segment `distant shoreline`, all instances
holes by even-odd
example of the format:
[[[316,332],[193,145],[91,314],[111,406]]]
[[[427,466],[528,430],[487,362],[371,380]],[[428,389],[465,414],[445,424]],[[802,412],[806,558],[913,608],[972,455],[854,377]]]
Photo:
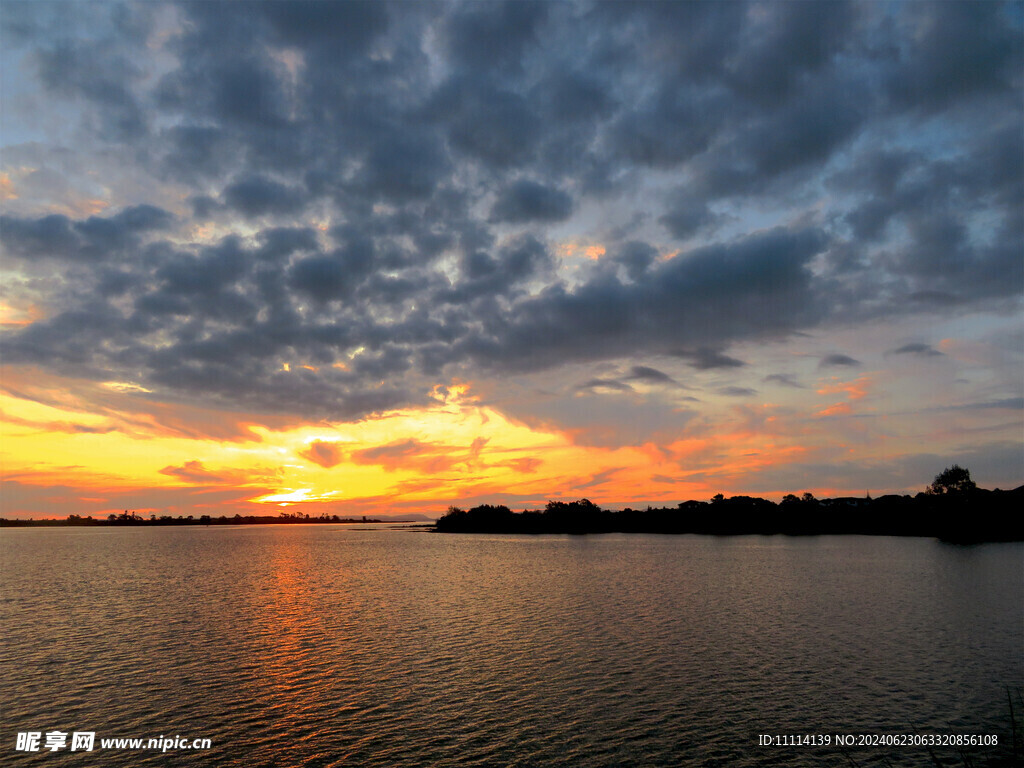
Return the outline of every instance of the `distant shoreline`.
[[[244,525],[312,525],[337,524],[355,525],[368,524],[416,524],[433,525],[429,522],[409,519],[349,518],[340,518],[336,516],[311,518],[300,517],[260,516],[232,517],[209,517],[211,516],[161,518],[127,517],[117,516],[116,519],[85,517],[71,515],[63,519],[14,519],[0,518],[0,528],[11,527],[156,527],[179,526]]]
[[[673,507],[606,510],[586,499],[574,501],[549,501],[544,509],[515,512],[503,505],[479,505],[468,510],[452,507],[436,521],[418,513],[406,518],[345,517],[323,514],[315,518],[302,513],[282,513],[276,516],[143,516],[131,511],[99,517],[71,515],[64,519],[0,519],[0,528],[84,527],[138,527],[256,525],[393,524],[440,533],[543,534],[651,533],[658,534],[819,536],[824,535],[874,535],[936,538],[953,543],[974,543],[1024,541],[1024,486],[1009,491],[980,489],[971,484],[964,491],[894,495],[816,499],[809,492],[800,497],[788,493],[779,504],[759,497],[717,495],[709,501],[684,501]]]
[[[762,498],[743,496],[727,498],[719,495],[709,502],[685,501],[674,507],[614,510],[604,510],[588,500],[549,502],[544,510],[526,510],[516,513],[504,506],[483,505],[467,510],[452,508],[437,521],[434,530],[440,533],[540,534],[640,533],[726,535],[874,535],[936,538],[953,543],[972,543],[1024,541],[1024,485],[1011,491],[975,489],[966,494],[937,495],[922,493],[915,496],[849,497],[817,500],[808,494],[801,498],[790,495],[778,504]]]

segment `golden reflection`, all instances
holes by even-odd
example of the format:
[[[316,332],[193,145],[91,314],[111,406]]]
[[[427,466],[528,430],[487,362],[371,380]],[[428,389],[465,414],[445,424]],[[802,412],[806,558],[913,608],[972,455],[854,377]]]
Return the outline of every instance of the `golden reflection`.
[[[283,526],[274,526],[274,540],[267,542],[268,559],[255,564],[260,570],[255,579],[245,581],[251,610],[246,613],[254,617],[255,631],[252,635],[260,645],[251,654],[259,672],[249,684],[251,700],[260,702],[263,711],[283,719],[299,717],[305,712],[315,709],[319,698],[316,686],[307,684],[308,680],[316,680],[323,671],[316,669],[316,660],[326,636],[320,614],[314,603],[313,593],[317,585],[312,584],[307,574],[311,573],[308,562],[311,550],[303,532]]]

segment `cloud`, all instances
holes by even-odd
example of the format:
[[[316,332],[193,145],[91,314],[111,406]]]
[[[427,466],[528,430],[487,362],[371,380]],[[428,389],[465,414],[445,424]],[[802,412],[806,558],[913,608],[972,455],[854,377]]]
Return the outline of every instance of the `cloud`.
[[[480,461],[482,452],[488,441],[486,438],[476,438],[470,445],[465,447],[434,443],[426,443],[413,439],[403,440],[369,448],[354,450],[348,455],[348,460],[357,465],[376,465],[391,471],[413,470],[433,474],[449,471],[460,465],[470,467]]]
[[[630,241],[623,244],[612,256],[614,262],[624,267],[627,276],[634,281],[641,279],[643,273],[647,271],[656,260],[659,252],[647,243],[636,241]]]
[[[315,464],[328,469],[338,465],[344,458],[344,453],[336,442],[316,440],[312,440],[305,449],[299,451],[299,455]]]
[[[549,6],[542,2],[507,0],[485,9],[472,3],[457,7],[444,26],[443,39],[453,61],[469,70],[497,69],[501,67],[518,67],[530,48],[537,43],[539,30],[548,16]]]
[[[625,378],[628,380],[636,380],[651,384],[678,384],[671,376],[659,370],[645,366],[636,365],[632,367]]]
[[[586,390],[597,392],[604,390],[610,391],[629,392],[633,391],[633,388],[624,382],[614,379],[595,378],[587,381],[576,386],[576,391]]]
[[[105,217],[91,216],[82,220],[73,220],[64,215],[54,214],[34,219],[0,215],[0,240],[9,254],[28,259],[50,259],[73,262],[77,261],[96,262],[111,259],[139,246],[147,233],[167,230],[175,219],[170,213],[152,205],[139,205],[126,208],[114,215]]]
[[[723,387],[718,390],[720,393],[728,396],[739,397],[749,397],[758,393],[752,388],[733,386],[726,386],[728,387]]]
[[[35,116],[20,101],[9,109],[12,141],[1,158],[19,206],[0,220],[0,240],[17,276],[4,289],[21,305],[39,306],[40,320],[4,331],[5,362],[92,381],[136,381],[156,401],[343,420],[426,402],[434,385],[455,377],[503,381],[527,372],[564,372],[568,382],[590,378],[572,365],[608,362],[605,388],[674,383],[637,362],[670,355],[701,371],[751,369],[731,348],[898,315],[927,317],[939,304],[954,312],[1012,311],[1024,290],[1024,195],[1019,88],[1021,20],[1011,4],[914,4],[883,11],[869,4],[613,3],[590,5],[511,2],[497,5],[267,2],[242,18],[226,3],[26,5],[4,22],[18,88],[42,94]],[[606,256],[582,266],[552,258],[555,240],[600,243]],[[838,352],[821,359],[822,368],[857,364]],[[774,373],[763,380],[791,387],[798,381]],[[75,213],[66,198],[69,184],[81,198]],[[908,345],[889,354],[933,356]]]
[[[716,214],[711,211],[706,201],[693,195],[684,188],[676,193],[670,204],[670,209],[658,219],[676,239],[685,239],[721,220],[721,216]]]
[[[203,485],[214,484],[223,484],[237,481],[239,477],[230,473],[226,475],[207,470],[199,460],[191,460],[180,466],[168,466],[161,469],[158,473],[168,476],[193,484]]]
[[[860,361],[841,353],[834,353],[823,356],[819,362],[819,368],[836,367],[856,367],[861,365]]]
[[[835,394],[840,393],[844,394],[851,400],[855,400],[863,398],[867,393],[869,388],[873,383],[871,375],[863,375],[852,381],[836,381],[836,377],[832,377],[833,383],[825,383],[816,390],[818,394]]]
[[[503,171],[526,166],[534,160],[542,135],[538,117],[527,100],[516,92],[468,75],[458,78],[454,78],[436,94],[429,114],[446,125],[448,142],[462,157]]]
[[[943,409],[950,410],[1024,410],[1024,396],[1004,399],[952,405]]]
[[[560,221],[568,218],[572,211],[572,199],[562,191],[544,186],[527,180],[520,180],[502,190],[491,210],[490,219],[497,222],[520,223],[535,221]]]
[[[609,483],[615,475],[622,471],[624,468],[619,467],[603,470],[596,473],[588,479],[578,483],[572,484],[569,490],[576,491],[581,491],[586,489],[598,487]]]
[[[777,383],[783,386],[794,388],[804,388],[795,377],[789,374],[769,374],[762,379],[766,383]]]
[[[973,478],[981,487],[1010,489],[1020,486],[1020,443],[985,443],[951,456],[936,452],[911,452],[853,461],[838,455],[827,460],[786,462],[753,469],[737,483],[737,492],[764,493],[769,491],[790,492],[798,488],[824,488],[831,495],[849,494],[861,496],[869,492],[874,498],[887,493],[914,494],[923,491],[934,476],[955,462],[970,468]],[[976,468],[987,467],[982,474]]]
[[[703,347],[690,351],[683,351],[677,350],[672,354],[688,359],[693,367],[699,370],[704,370],[720,368],[735,368],[743,366],[747,363],[724,354],[717,350]]]
[[[910,343],[889,351],[885,354],[898,355],[910,355],[920,357],[932,357],[943,356],[943,353],[924,343]]]
[[[701,248],[648,269],[639,280],[625,284],[603,273],[570,291],[557,286],[519,302],[500,324],[495,324],[486,338],[475,336],[456,346],[482,365],[534,369],[572,360],[602,359],[640,349],[663,353],[677,350],[680,341],[730,341],[773,333],[783,333],[819,314],[804,264],[824,246],[819,231],[809,230],[793,232],[777,229],[734,242]],[[698,363],[708,357],[698,352],[692,355]]]
[[[502,413],[537,430],[560,434],[577,446],[617,447],[625,445],[637,446],[653,443],[671,442],[690,427],[698,417],[698,412],[681,404],[691,402],[693,398],[679,398],[675,387],[653,387],[643,393],[619,380],[606,377],[596,377],[583,383],[583,388],[574,387],[560,393],[534,391],[519,397],[504,399],[500,405]],[[557,382],[559,374],[543,374],[542,378],[552,377]]]
[[[975,8],[968,4],[951,3],[929,8],[915,8],[901,20],[905,29],[914,29],[918,36],[912,46],[903,46],[908,59],[899,70],[893,70],[888,86],[893,98],[922,110],[931,111],[939,109],[961,97],[988,94],[1003,94],[1011,92],[1022,54],[1013,26],[1007,23],[1008,8],[997,3]]]
[[[286,215],[297,213],[304,204],[305,196],[302,190],[275,181],[266,177],[257,175],[248,175],[232,183],[225,188],[222,194],[225,204],[247,217],[256,217],[268,214]]]
[[[524,457],[511,460],[508,465],[514,468],[519,474],[532,474],[537,472],[544,463],[542,460],[531,457]]]
[[[54,433],[79,434],[105,434],[116,431],[118,427],[111,425],[94,425],[68,421],[40,421],[21,417],[6,413],[0,412],[6,424],[24,426],[41,432]]]
[[[112,51],[107,45],[107,41],[61,38],[48,45],[39,47],[32,57],[41,83],[49,91],[90,103],[97,108],[93,116],[100,128],[114,139],[130,139],[145,133],[147,115],[135,95],[133,86],[142,73],[133,60],[119,47]]]

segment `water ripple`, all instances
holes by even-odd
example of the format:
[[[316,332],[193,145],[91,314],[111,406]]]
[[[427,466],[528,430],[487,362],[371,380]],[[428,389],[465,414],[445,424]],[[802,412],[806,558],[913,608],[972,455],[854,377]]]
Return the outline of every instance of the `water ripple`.
[[[94,730],[101,736],[211,738],[210,751],[97,751],[104,765],[331,766],[848,766],[839,750],[760,748],[759,733],[963,732],[1008,735],[1004,687],[1024,685],[1024,559],[1020,544],[956,549],[932,541],[858,538],[542,537],[446,536],[325,527],[204,529],[4,530],[0,606],[3,738],[11,746],[16,731]],[[859,765],[935,766],[926,751],[857,751]],[[3,762],[28,765],[41,757],[2,750]],[[85,763],[66,751],[45,757],[53,765]],[[994,764],[1001,752],[971,752],[976,765]],[[959,766],[960,755],[950,750],[942,758]]]

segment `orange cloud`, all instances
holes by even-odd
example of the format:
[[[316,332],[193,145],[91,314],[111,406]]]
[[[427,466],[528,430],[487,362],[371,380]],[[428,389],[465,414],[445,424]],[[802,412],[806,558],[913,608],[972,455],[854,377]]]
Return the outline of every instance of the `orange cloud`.
[[[168,466],[161,469],[158,473],[168,476],[177,478],[191,484],[222,484],[236,482],[240,479],[237,475],[225,474],[219,474],[206,469],[199,460],[186,461],[182,466]]]
[[[863,398],[867,393],[868,389],[872,382],[871,375],[864,375],[851,382],[839,382],[832,384],[825,385],[817,390],[817,394],[834,394],[841,393],[846,395],[849,400],[855,400]]]
[[[567,241],[557,245],[556,249],[559,255],[563,258],[569,258],[581,256],[591,260],[597,260],[606,254],[606,248],[599,244],[586,244],[585,242]]]
[[[35,409],[55,409],[63,415],[77,414],[100,420],[112,429],[135,437],[152,438],[179,438],[233,442],[260,440],[256,427],[286,429],[296,424],[296,417],[265,414],[257,416],[241,413],[160,401],[140,387],[116,382],[98,383],[59,377],[31,367],[5,368],[0,384],[0,398],[9,397],[11,405],[5,409],[24,418],[27,404],[34,404]]]
[[[19,197],[15,190],[13,182],[12,182],[8,173],[0,173],[0,199],[7,200],[16,199]]]
[[[300,456],[324,468],[331,468],[339,464],[343,458],[343,453],[336,442],[318,440],[314,440],[308,445],[306,449],[298,452]]]
[[[116,427],[109,425],[93,425],[70,421],[42,421],[25,418],[6,413],[0,409],[0,416],[7,424],[22,426],[48,433],[89,434],[103,434],[116,431]]]
[[[479,456],[481,445],[477,447],[474,455],[472,446],[468,451],[462,448],[437,444],[425,444],[414,439],[410,439],[375,447],[354,451],[349,458],[352,463],[378,465],[390,471],[415,470],[431,473],[443,472],[458,464]]]
[[[815,415],[823,417],[850,414],[852,409],[848,402],[840,402],[826,408],[816,413]]]
[[[520,474],[532,474],[537,472],[544,462],[537,458],[527,457],[510,460],[505,466],[510,467]]]
[[[31,305],[26,308],[17,308],[0,301],[0,326],[9,326],[13,327],[29,325],[41,319],[45,316],[41,309],[35,305]]]
[[[614,440],[573,444],[567,430],[517,421],[486,405],[462,382],[439,386],[430,407],[401,409],[351,423],[298,423],[238,413],[218,412],[157,401],[158,394],[109,389],[94,383],[31,375],[21,370],[3,380],[0,405],[8,416],[0,456],[9,479],[42,486],[66,485],[66,499],[93,500],[69,511],[97,510],[98,505],[135,509],[164,509],[212,497],[173,495],[171,491],[230,491],[233,507],[212,511],[213,515],[251,512],[255,504],[297,504],[319,512],[374,515],[381,506],[431,511],[472,500],[515,504],[586,495],[598,504],[670,503],[730,491],[730,484],[747,472],[793,461],[808,448],[795,440],[807,426],[806,418],[794,420],[784,408],[730,406],[725,414],[708,413],[688,424],[684,438],[662,443],[652,439],[639,446],[619,446]],[[33,496],[37,514],[50,512],[38,496]],[[123,501],[109,489],[125,489]]]

